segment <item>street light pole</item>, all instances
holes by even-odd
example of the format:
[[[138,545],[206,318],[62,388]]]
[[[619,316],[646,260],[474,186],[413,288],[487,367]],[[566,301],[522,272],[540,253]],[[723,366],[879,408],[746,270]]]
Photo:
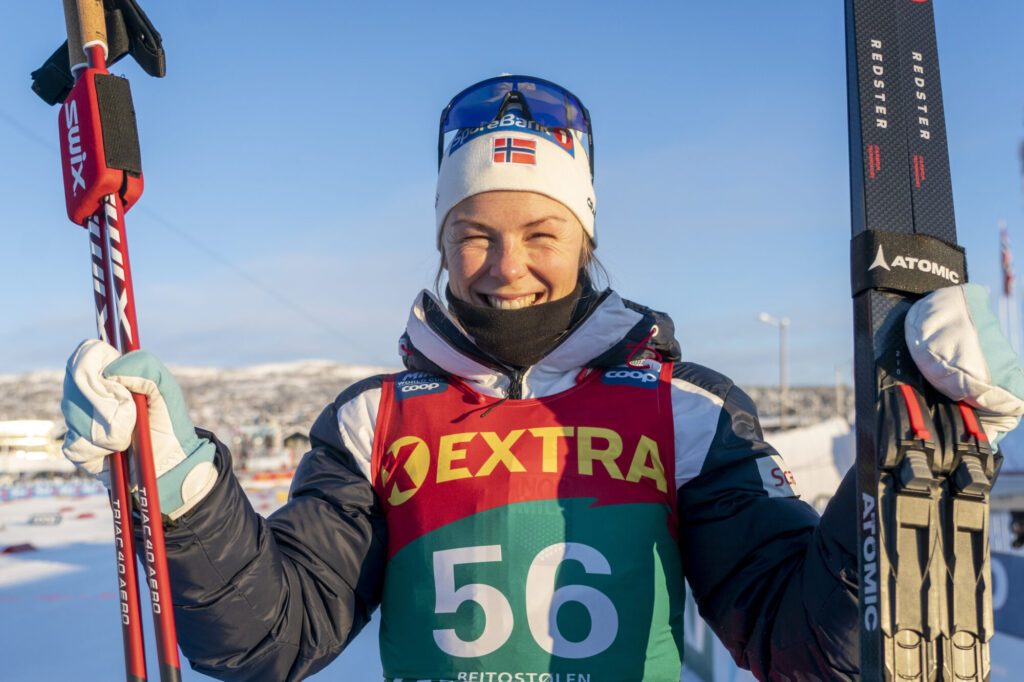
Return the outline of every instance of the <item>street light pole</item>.
[[[791,321],[786,316],[780,319],[763,312],[759,315],[759,320],[779,329],[779,392],[778,396],[779,406],[779,429],[783,430],[785,426],[785,407],[788,401],[788,383],[787,379],[788,373],[788,328]]]

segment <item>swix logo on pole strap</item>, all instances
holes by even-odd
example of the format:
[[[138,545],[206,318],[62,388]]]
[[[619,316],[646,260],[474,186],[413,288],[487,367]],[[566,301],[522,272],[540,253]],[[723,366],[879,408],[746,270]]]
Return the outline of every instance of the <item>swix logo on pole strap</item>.
[[[126,80],[108,74],[104,69],[87,69],[78,79],[63,105],[58,116],[66,205],[69,219],[82,226],[88,217],[100,209],[104,196],[115,193],[120,195],[126,209],[134,204],[142,192],[143,183],[134,115]]]
[[[77,101],[69,100],[64,109],[64,119],[66,131],[66,142],[68,150],[67,172],[70,173],[72,182],[71,189],[72,194],[76,195],[79,188],[86,190],[86,184],[83,174],[83,168],[87,153],[82,149],[77,106]]]

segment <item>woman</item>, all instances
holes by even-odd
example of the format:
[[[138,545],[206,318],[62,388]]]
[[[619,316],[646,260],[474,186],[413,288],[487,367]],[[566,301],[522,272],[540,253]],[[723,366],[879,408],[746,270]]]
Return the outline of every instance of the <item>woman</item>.
[[[446,304],[426,291],[416,298],[400,346],[406,372],[369,378],[347,388],[312,425],[312,446],[296,472],[289,502],[266,520],[253,512],[231,471],[229,451],[210,433],[193,429],[174,379],[157,360],[142,351],[122,357],[98,340],[84,343],[69,360],[63,407],[70,428],[64,452],[81,467],[100,475],[108,452],[127,447],[135,420],[129,390],[148,394],[180,645],[196,669],[224,679],[297,680],[326,666],[381,607],[381,654],[388,679],[678,681],[683,637],[683,578],[689,581],[702,614],[739,663],[763,679],[851,679],[857,675],[856,501],[853,477],[848,475],[821,519],[797,494],[781,458],[763,439],[753,403],[729,378],[681,359],[669,317],[591,286],[595,240],[590,116],[576,97],[557,85],[534,78],[507,76],[480,82],[456,96],[441,115],[436,221],[438,245],[447,277]],[[967,314],[973,297],[953,287],[946,299],[927,299],[922,316],[965,338],[978,338]],[[1024,390],[1003,390],[1000,415],[1020,415]],[[991,384],[1019,389],[1020,368],[1001,365]],[[1017,419],[988,424],[1006,431]]]

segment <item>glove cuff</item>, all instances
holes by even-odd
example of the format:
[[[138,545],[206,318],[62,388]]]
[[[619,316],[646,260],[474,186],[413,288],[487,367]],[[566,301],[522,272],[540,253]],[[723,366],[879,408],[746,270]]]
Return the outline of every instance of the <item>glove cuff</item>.
[[[213,443],[205,439],[199,439],[199,447],[183,460],[160,476],[157,481],[160,497],[161,514],[173,520],[178,519],[201,501],[212,489],[217,479],[218,473],[214,460],[216,449]]]

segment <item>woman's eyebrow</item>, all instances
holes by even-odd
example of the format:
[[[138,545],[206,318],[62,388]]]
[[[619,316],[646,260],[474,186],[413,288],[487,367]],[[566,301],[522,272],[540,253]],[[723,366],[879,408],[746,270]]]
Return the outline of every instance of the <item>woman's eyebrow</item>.
[[[457,218],[452,221],[452,225],[455,226],[473,227],[485,230],[494,230],[491,226],[485,223],[466,218]]]
[[[552,220],[563,223],[567,222],[566,218],[556,215],[552,214],[532,221],[528,223],[524,224],[524,227],[534,227],[536,226]]]

